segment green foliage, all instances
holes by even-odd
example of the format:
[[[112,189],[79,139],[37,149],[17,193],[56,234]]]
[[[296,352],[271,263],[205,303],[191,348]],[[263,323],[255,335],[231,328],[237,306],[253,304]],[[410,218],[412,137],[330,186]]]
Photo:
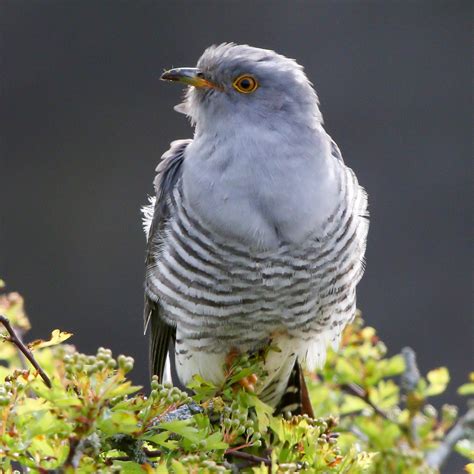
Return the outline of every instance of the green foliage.
[[[51,379],[52,387],[48,388],[38,373],[25,362],[5,331],[0,332],[3,341],[0,345],[0,470],[7,473],[18,467],[40,473],[55,470],[66,473],[207,473],[230,472],[235,468],[256,474],[302,472],[313,473],[387,473],[420,474],[438,472],[427,464],[426,455],[438,447],[457,420],[457,408],[445,404],[438,413],[428,400],[444,391],[449,381],[448,369],[438,368],[412,381],[410,387],[402,390],[394,378],[406,374],[405,359],[400,355],[387,358],[385,345],[377,338],[374,328],[363,326],[359,317],[345,332],[339,353],[330,352],[325,368],[317,373],[307,374],[309,390],[315,411],[315,420],[305,416],[286,418],[278,416],[251,391],[243,390],[237,382],[255,374],[260,379],[263,375],[259,356],[237,358],[228,370],[225,385],[218,387],[196,376],[191,384],[195,394],[192,398],[176,388],[152,379],[150,392],[146,394],[129,380],[128,374],[133,368],[133,359],[122,355],[114,357],[109,349],[99,348],[95,355],[82,354],[63,342],[71,335],[54,330],[50,341],[34,341],[29,346],[38,362]],[[30,328],[19,294],[0,295],[0,313],[9,319],[17,334],[22,334]],[[466,439],[458,442],[455,449],[472,460],[473,443]],[[473,378],[459,389],[462,394],[472,394]]]
[[[376,452],[369,472],[415,474],[437,472],[425,462],[427,453],[437,448],[457,419],[457,408],[450,405],[443,405],[439,413],[429,402],[430,398],[444,392],[449,382],[449,373],[445,367],[434,369],[424,377],[419,376],[410,389],[403,391],[392,377],[403,376],[406,370],[404,358],[400,355],[386,358],[386,347],[378,338],[373,327],[363,327],[361,319],[357,319],[344,333],[341,351],[337,354],[330,352],[324,370],[310,377],[309,386],[316,417],[326,413],[331,413],[339,416],[338,430],[341,434],[339,443],[344,453],[351,446],[358,444],[363,451]]]

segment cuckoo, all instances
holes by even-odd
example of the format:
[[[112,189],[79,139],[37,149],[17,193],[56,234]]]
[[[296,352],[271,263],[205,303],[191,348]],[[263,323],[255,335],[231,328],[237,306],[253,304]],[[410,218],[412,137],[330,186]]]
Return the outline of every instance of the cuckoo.
[[[345,325],[354,317],[356,306],[356,287],[364,271],[364,257],[368,227],[367,196],[352,170],[345,165],[337,145],[325,131],[317,94],[300,65],[294,60],[269,50],[230,43],[225,43],[205,49],[195,68],[174,68],[162,74],[161,79],[188,85],[183,103],[174,108],[187,116],[194,127],[194,138],[174,141],[159,163],[154,184],[156,195],[144,209],[144,225],[147,239],[144,319],[150,333],[150,359],[152,373],[184,387],[196,373],[217,385],[223,382],[229,353],[253,353],[272,346],[265,358],[266,377],[258,381],[255,389],[263,400],[276,408],[294,413],[311,410],[303,408],[305,389],[302,367],[312,370],[323,365],[328,345],[337,348]]]

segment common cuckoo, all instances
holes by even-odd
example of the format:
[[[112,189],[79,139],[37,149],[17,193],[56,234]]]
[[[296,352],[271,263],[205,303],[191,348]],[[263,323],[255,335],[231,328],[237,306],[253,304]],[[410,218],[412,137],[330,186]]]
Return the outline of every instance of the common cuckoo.
[[[294,61],[270,50],[226,43],[206,49],[196,67],[171,69],[161,76],[162,80],[175,81],[188,86],[184,102],[174,109],[188,116],[195,128],[193,139],[174,141],[159,163],[154,184],[156,196],[144,210],[144,224],[147,242],[144,320],[151,333],[150,356],[152,373],[183,386],[196,374],[219,385],[224,379],[226,359],[230,352],[253,353],[271,345],[279,349],[269,351],[265,359],[266,377],[257,383],[257,390],[263,400],[275,407],[297,413],[302,411],[301,400],[305,388],[300,366],[311,370],[324,364],[327,345],[338,346],[343,328],[355,316],[356,287],[364,271],[364,257],[368,227],[367,198],[353,171],[345,165],[338,147],[324,129],[317,95],[301,66]]]

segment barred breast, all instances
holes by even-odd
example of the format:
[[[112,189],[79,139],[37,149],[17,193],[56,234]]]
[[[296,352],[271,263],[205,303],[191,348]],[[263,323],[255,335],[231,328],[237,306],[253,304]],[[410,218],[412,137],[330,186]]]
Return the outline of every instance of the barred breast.
[[[160,300],[166,322],[177,329],[176,352],[178,374],[183,383],[187,383],[194,373],[200,373],[204,377],[216,381],[224,375],[221,370],[225,356],[233,346],[243,351],[254,350],[276,341],[284,349],[268,363],[274,367],[273,374],[279,371],[289,375],[296,357],[310,368],[320,365],[324,362],[326,346],[331,343],[337,346],[343,326],[354,316],[356,300],[355,289],[364,269],[363,258],[368,227],[366,193],[359,185],[353,172],[340,161],[338,177],[338,199],[334,204],[334,208],[318,235],[311,235],[300,245],[282,243],[275,251],[256,251],[214,233],[184,201],[179,181],[169,199],[170,216],[165,229],[165,237],[158,251],[156,266],[147,278],[147,292],[155,300]],[[272,378],[270,373],[267,388]]]

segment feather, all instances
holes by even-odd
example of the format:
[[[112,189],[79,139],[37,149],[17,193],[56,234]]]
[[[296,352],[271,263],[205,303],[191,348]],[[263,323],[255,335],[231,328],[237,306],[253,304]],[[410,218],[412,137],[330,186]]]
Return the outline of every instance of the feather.
[[[169,215],[168,198],[180,176],[185,149],[192,140],[179,140],[172,142],[170,149],[163,156],[157,168],[157,174],[155,181],[156,198],[149,198],[149,205],[142,208],[144,229],[147,236],[145,293],[144,312],[144,322],[145,332],[151,324],[149,360],[151,373],[158,375],[159,379],[163,382],[166,359],[169,355],[174,358],[174,352],[170,353],[170,346],[173,346],[176,336],[176,328],[166,323],[163,318],[162,309],[159,298],[149,290],[148,280],[153,270],[157,264],[160,247],[164,237],[164,228]]]

